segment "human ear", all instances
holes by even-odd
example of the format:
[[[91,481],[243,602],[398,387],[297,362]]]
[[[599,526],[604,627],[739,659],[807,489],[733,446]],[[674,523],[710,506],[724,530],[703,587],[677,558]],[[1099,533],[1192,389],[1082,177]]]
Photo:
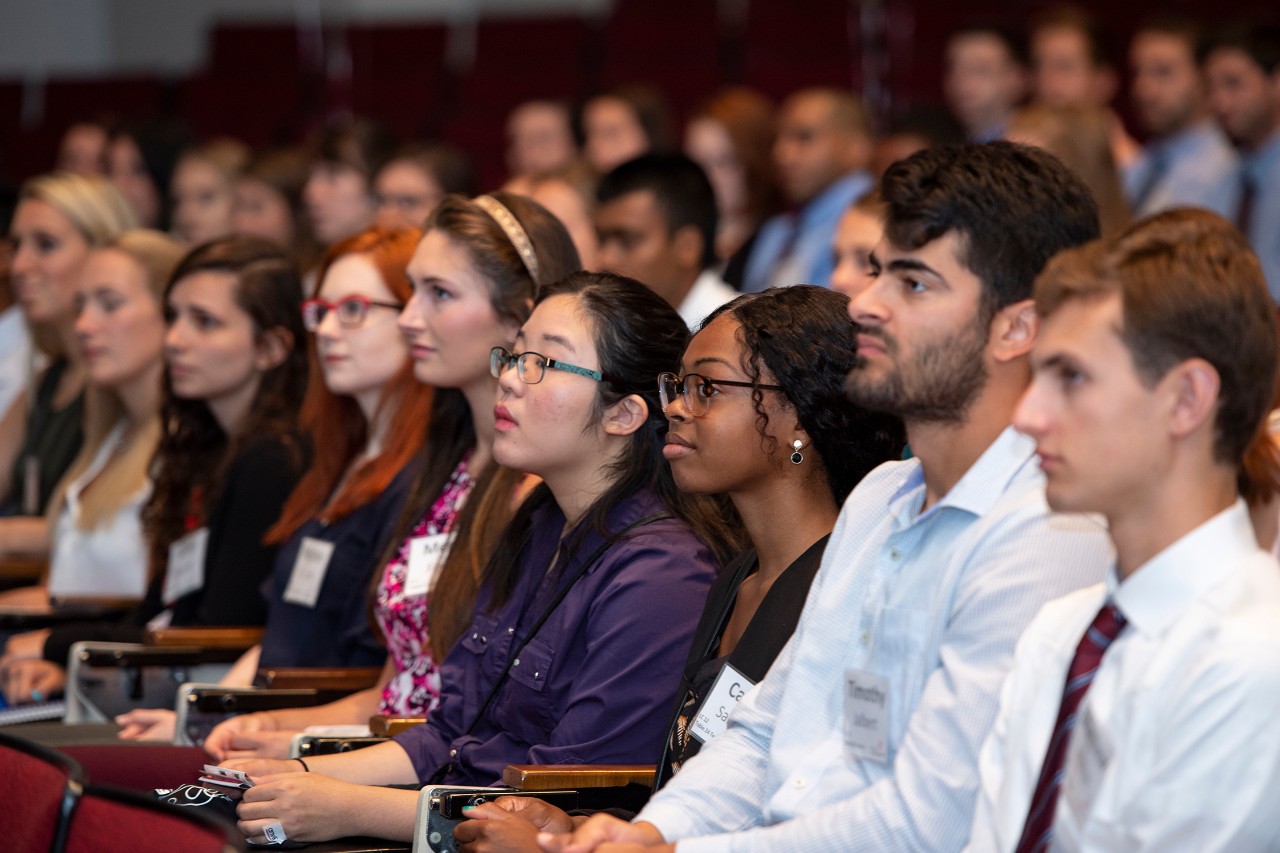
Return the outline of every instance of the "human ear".
[[[1040,319],[1035,309],[1033,300],[1027,299],[1009,305],[999,310],[992,322],[990,333],[993,349],[993,354],[997,361],[1007,362],[1026,355],[1030,352],[1038,335]]]
[[[1220,377],[1216,369],[1204,359],[1192,358],[1171,369],[1160,384],[1168,384],[1173,394],[1173,403],[1170,415],[1170,431],[1175,437],[1182,438],[1200,429],[1208,422],[1211,430],[1219,399],[1220,389]]]
[[[648,419],[649,413],[649,408],[644,398],[636,394],[631,394],[605,408],[603,423],[605,434],[623,436],[631,435],[642,427]]]
[[[264,373],[276,368],[284,362],[294,347],[294,339],[292,334],[286,329],[282,327],[275,327],[262,333],[255,345],[255,355],[254,364],[256,369]]]

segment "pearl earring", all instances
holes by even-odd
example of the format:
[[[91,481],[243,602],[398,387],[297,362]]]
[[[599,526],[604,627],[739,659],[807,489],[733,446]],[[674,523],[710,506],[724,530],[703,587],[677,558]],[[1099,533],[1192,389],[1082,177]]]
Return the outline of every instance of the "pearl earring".
[[[793,452],[790,457],[790,461],[794,464],[798,465],[802,463],[804,457],[800,451],[803,446],[802,440],[797,439],[793,441]]]

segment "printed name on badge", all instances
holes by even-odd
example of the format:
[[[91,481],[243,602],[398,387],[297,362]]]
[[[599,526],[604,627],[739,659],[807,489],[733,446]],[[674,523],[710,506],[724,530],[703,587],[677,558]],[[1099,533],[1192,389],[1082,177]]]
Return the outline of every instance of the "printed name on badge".
[[[845,746],[855,758],[887,763],[888,755],[888,714],[889,686],[888,679],[878,674],[853,669],[846,671],[845,700]]]
[[[301,544],[282,600],[309,608],[316,606],[324,580],[335,546],[333,542],[308,537],[304,537]]]
[[[204,568],[209,532],[207,527],[202,527],[178,539],[170,545],[162,600],[169,606],[182,597],[203,587],[204,579]]]
[[[699,708],[689,730],[691,735],[705,744],[725,730],[730,713],[745,694],[754,686],[754,682],[743,675],[733,667],[726,664],[721,671],[704,701]]]
[[[435,576],[448,553],[454,538],[455,533],[442,533],[429,536],[417,537],[410,541],[408,565],[402,595],[407,596],[425,595],[430,589]]]

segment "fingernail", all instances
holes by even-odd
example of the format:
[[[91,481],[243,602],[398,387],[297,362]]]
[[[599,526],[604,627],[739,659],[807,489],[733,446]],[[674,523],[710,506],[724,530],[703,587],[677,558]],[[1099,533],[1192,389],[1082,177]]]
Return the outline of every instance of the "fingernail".
[[[474,810],[477,806],[469,804],[462,807],[462,811],[466,812],[467,811]]]
[[[39,690],[33,690],[31,693],[31,698],[33,702],[39,702],[43,701],[43,693]]]

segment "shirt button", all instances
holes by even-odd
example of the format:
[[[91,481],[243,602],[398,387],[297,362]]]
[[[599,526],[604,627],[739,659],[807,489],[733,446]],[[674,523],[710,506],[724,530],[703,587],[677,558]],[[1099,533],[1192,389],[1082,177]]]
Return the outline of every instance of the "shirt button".
[[[515,629],[513,628],[515,627],[509,627],[507,630],[509,634],[513,634]]]
[[[534,678],[536,678],[540,677],[540,672],[535,671]]]
[[[794,788],[799,789],[804,788],[807,784],[805,778],[798,777],[793,780],[792,784]]]
[[[520,660],[521,659],[517,658],[513,661],[513,666],[519,666],[520,664]]]
[[[482,635],[479,639],[479,640],[481,644],[487,644],[487,637]]]
[[[890,548],[889,555],[890,559],[895,561],[899,560],[901,556],[901,552],[896,548]]]
[[[864,630],[861,635],[861,641],[864,646],[869,645],[870,637],[870,632]]]
[[[473,640],[478,638],[478,633],[473,633],[472,638]]]
[[[450,757],[452,758],[456,758],[458,753],[457,754],[457,749],[451,749],[450,752]]]

